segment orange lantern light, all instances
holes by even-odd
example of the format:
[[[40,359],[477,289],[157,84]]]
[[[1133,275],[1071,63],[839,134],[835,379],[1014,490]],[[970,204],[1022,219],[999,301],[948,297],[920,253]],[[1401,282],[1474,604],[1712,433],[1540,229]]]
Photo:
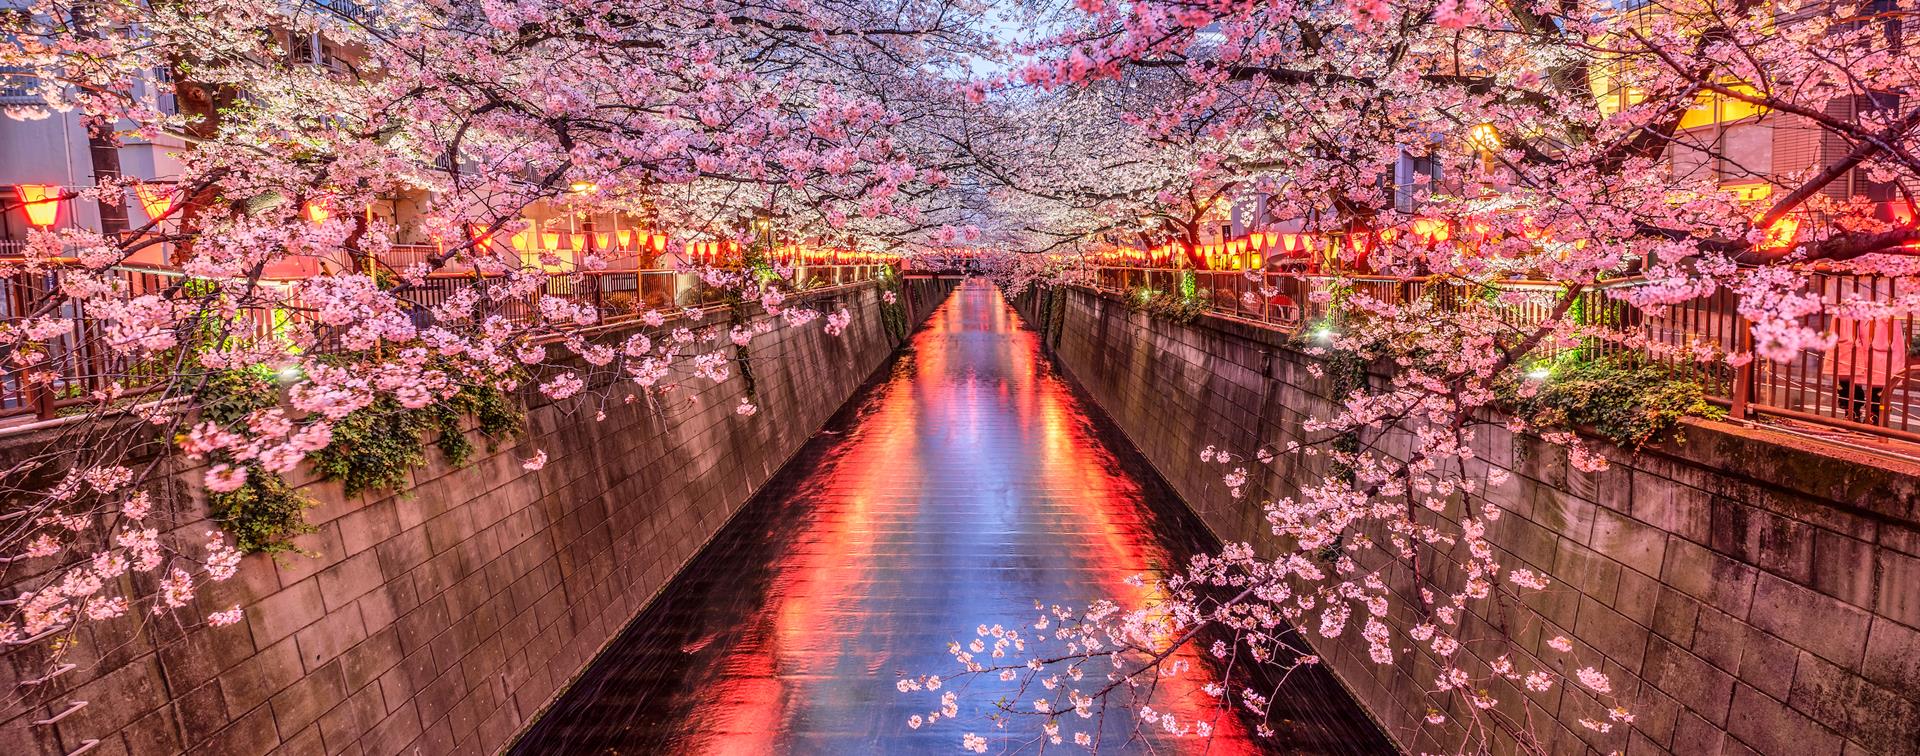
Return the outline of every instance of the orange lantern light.
[[[150,184],[138,184],[134,186],[136,196],[150,221],[156,221],[172,212],[175,206],[174,198],[176,190],[170,189],[163,191],[159,186]]]
[[[569,246],[575,252],[579,252],[585,249],[589,237],[584,233],[569,232]]]
[[[561,248],[560,234],[556,232],[543,232],[541,235],[541,241],[542,249],[548,251],[557,251]]]
[[[1266,243],[1264,234],[1258,233],[1253,233],[1248,237],[1251,247],[1256,250],[1262,249]]]
[[[510,241],[515,250],[522,253],[527,252],[530,244],[532,232],[524,230],[512,235]]]
[[[469,235],[474,241],[474,248],[484,253],[490,253],[495,251],[498,243],[497,236],[497,231],[488,234],[486,226],[471,223],[468,227]]]
[[[43,229],[50,228],[58,222],[60,203],[60,189],[59,185],[33,184],[22,184],[15,187],[15,192],[27,217],[29,224]]]
[[[599,232],[595,234],[594,239],[596,249],[603,250],[611,249],[612,234],[608,232]]]
[[[328,220],[332,213],[320,200],[309,200],[303,207],[305,216],[311,223],[320,224]]]
[[[630,249],[634,235],[632,229],[618,229],[615,233],[615,238],[617,239],[618,245],[621,249]]]
[[[1450,237],[1450,225],[1443,219],[1418,219],[1413,222],[1412,232],[1424,242],[1429,244],[1447,241]]]
[[[1775,250],[1790,248],[1793,244],[1800,224],[1799,219],[1791,215],[1787,215],[1780,218],[1768,227],[1765,240],[1760,245],[1762,249]]]
[[[656,233],[651,236],[651,240],[654,252],[659,253],[663,252],[668,241],[667,235],[660,233]]]

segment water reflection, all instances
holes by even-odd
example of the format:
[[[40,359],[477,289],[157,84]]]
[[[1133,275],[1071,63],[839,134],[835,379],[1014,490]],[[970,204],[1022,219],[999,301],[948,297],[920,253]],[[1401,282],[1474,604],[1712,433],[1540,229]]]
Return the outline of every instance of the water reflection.
[[[1037,340],[990,285],[971,281],[931,316],[883,381],[869,388],[767,486],[515,746],[516,753],[847,753],[954,752],[964,731],[992,735],[993,750],[1039,750],[1028,730],[1009,738],[976,716],[910,731],[904,719],[933,705],[930,697],[898,694],[892,683],[903,674],[952,671],[947,641],[970,638],[977,623],[1031,624],[1034,601],[1080,604],[1103,596],[1131,605],[1150,598],[1127,577],[1179,563],[1215,544],[1119,437],[1090,418],[1086,406],[1040,357]],[[1249,724],[1217,710],[1188,677],[1164,681],[1158,704],[1186,721],[1209,718],[1219,734],[1211,741],[1135,736],[1129,716],[1105,717],[1102,751],[1373,753],[1386,747],[1344,693],[1322,674],[1295,675],[1289,698],[1275,704],[1276,741],[1249,738]],[[1189,650],[1184,658],[1196,666],[1211,661]]]

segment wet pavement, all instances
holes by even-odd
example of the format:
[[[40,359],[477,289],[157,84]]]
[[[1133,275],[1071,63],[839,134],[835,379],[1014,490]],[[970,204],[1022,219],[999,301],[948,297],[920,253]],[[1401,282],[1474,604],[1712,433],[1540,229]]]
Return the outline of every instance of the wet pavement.
[[[1031,626],[1035,601],[1079,605],[1103,597],[1134,606],[1150,597],[1126,578],[1179,563],[1217,544],[1123,438],[1044,361],[1037,339],[991,285],[973,279],[935,312],[881,379],[865,389],[751,501],[514,746],[514,753],[957,753],[963,731],[990,736],[990,752],[1038,752],[1035,722],[997,731],[980,709],[998,679],[975,679],[959,718],[912,730],[906,717],[937,707],[932,695],[896,692],[899,676],[955,671],[946,643],[971,640],[979,623]],[[1250,737],[1254,722],[1214,709],[1195,676],[1165,680],[1155,707],[1214,722],[1211,741],[1136,734],[1132,716],[1116,707],[1101,721],[1067,721],[1067,728],[1101,727],[1103,753],[1391,753],[1391,748],[1342,690],[1317,667],[1292,674],[1268,720],[1280,734],[1271,740]],[[1184,655],[1194,666],[1212,662],[1196,651]]]

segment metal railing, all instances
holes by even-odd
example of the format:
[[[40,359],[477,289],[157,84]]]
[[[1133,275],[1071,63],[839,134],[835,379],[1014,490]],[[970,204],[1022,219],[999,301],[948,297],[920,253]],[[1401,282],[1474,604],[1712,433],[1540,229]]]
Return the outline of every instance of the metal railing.
[[[1803,317],[1801,325],[1837,340],[1832,350],[1802,349],[1783,362],[1760,357],[1736,366],[1725,358],[1754,352],[1752,324],[1738,313],[1738,295],[1726,290],[1660,308],[1637,308],[1620,296],[1643,280],[1628,277],[1583,290],[1572,310],[1586,337],[1579,348],[1585,358],[1634,354],[1692,373],[1736,417],[1774,416],[1920,443],[1920,326],[1911,315],[1849,318],[1823,313]],[[1192,293],[1204,300],[1209,313],[1293,333],[1316,325],[1327,316],[1331,290],[1335,277],[1297,272],[1200,271],[1101,266],[1094,271],[1095,287],[1124,297],[1166,292],[1180,295],[1190,274]],[[1504,321],[1521,329],[1544,322],[1566,289],[1548,281],[1503,281],[1485,285],[1459,283],[1440,277],[1351,276],[1341,279],[1351,291],[1391,303],[1410,303],[1425,299],[1437,312],[1459,312],[1474,306],[1492,306]],[[1807,292],[1830,304],[1893,303],[1920,295],[1920,285],[1910,280],[1809,269]]]
[[[22,418],[51,419],[74,407],[95,401],[93,395],[114,387],[133,396],[164,383],[175,370],[176,353],[168,350],[131,359],[112,347],[107,323],[59,293],[69,267],[54,267],[0,276],[0,328],[18,328],[24,319],[37,315],[61,318],[65,331],[45,340],[45,358],[26,364],[0,353],[0,421]],[[645,311],[719,306],[723,294],[705,285],[696,273],[662,269],[580,272],[550,277],[543,292],[504,301],[489,301],[490,311],[523,322],[537,312],[539,298],[552,295],[594,307],[609,326],[639,317]],[[271,304],[241,306],[233,317],[220,316],[218,306],[208,306],[206,318],[219,318],[223,336],[262,337],[278,334],[312,315],[291,291],[274,298]],[[484,276],[468,274],[434,274],[415,284],[402,284],[393,292],[409,305],[417,326],[432,325],[435,307],[459,291],[484,282]],[[189,302],[196,296],[192,281],[178,270],[117,267],[107,270],[126,291],[120,298],[159,295],[173,302]],[[877,280],[885,265],[804,266],[795,274],[802,294]],[[320,344],[336,343],[335,335],[321,332]],[[179,329],[196,327],[192,321],[174,323]]]

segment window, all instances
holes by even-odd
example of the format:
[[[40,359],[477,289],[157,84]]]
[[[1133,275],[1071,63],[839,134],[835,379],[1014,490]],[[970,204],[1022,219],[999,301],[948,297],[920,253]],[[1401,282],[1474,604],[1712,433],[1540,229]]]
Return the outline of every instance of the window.
[[[0,66],[0,101],[6,101],[28,99],[31,95],[31,79],[23,74],[29,70],[23,67]]]
[[[1718,164],[1719,180],[1723,183],[1738,183],[1764,181],[1772,172],[1773,128],[1769,125],[1750,123],[1742,123],[1728,126],[1721,137],[1721,154]]]

